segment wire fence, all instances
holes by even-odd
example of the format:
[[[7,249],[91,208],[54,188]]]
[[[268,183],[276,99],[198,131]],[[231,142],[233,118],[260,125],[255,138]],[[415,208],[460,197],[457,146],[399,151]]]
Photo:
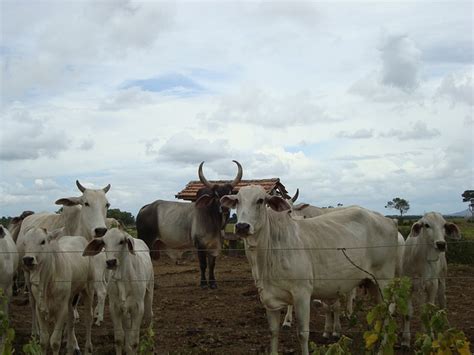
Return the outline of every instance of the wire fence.
[[[393,244],[379,245],[357,246],[335,247],[294,247],[272,248],[250,247],[252,248],[224,248],[223,250],[232,252],[237,251],[243,252],[248,251],[299,251],[305,250],[320,251],[338,251],[343,249],[346,250],[372,249],[387,248],[397,248],[401,247],[410,248],[418,246],[433,246],[434,243],[416,243],[414,244]],[[191,252],[207,252],[214,251],[210,249],[188,248],[165,248],[161,249],[135,249],[134,252],[178,252],[182,253]],[[84,250],[29,250],[25,251],[21,251],[21,254],[28,253],[42,254],[73,253],[84,253]],[[447,245],[462,244],[474,244],[474,240],[461,240],[459,241],[451,241],[447,242]],[[18,251],[0,251],[0,254],[18,254]],[[107,250],[107,252],[120,252],[123,250]]]

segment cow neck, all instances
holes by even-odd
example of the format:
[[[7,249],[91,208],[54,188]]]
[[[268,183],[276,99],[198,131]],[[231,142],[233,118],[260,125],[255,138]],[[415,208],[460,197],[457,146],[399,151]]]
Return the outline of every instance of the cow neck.
[[[432,263],[439,261],[440,253],[436,251],[429,241],[424,235],[423,230],[418,237],[410,237],[414,244],[406,244],[405,256],[405,260],[404,264],[409,265],[408,272],[416,273],[424,272],[426,268],[430,268]]]
[[[256,253],[256,265],[255,272],[258,282],[262,287],[267,284],[274,283],[274,279],[280,277],[284,273],[280,272],[282,268],[287,262],[285,258],[289,252],[288,249],[300,247],[294,241],[299,240],[297,236],[293,236],[288,239],[289,229],[292,229],[294,222],[287,213],[279,213],[268,209],[265,213],[264,224],[255,238],[257,242],[255,247],[250,246],[250,251]],[[293,244],[288,242],[293,239]]]
[[[197,218],[199,222],[199,226],[204,229],[208,232],[213,232],[220,231],[222,223],[222,214],[219,209],[219,205],[214,201],[210,206],[206,207],[200,208],[195,207],[195,213]]]
[[[48,300],[51,300],[51,295],[55,293],[55,289],[61,288],[68,278],[65,272],[65,268],[68,267],[61,249],[60,249],[57,241],[50,241],[47,249],[45,251],[43,260],[34,270],[30,271],[30,283],[38,288],[38,305],[42,312],[48,312],[50,306],[56,306],[53,304],[49,305]]]
[[[83,225],[81,222],[81,208],[79,208],[72,213],[68,213],[66,217],[66,215],[64,215],[65,222],[64,220],[65,231],[66,235],[77,236],[83,236],[89,241],[93,239],[93,237],[87,229]]]
[[[127,295],[127,291],[126,285],[129,284],[133,285],[136,282],[142,282],[142,280],[136,280],[138,274],[135,270],[135,261],[138,256],[130,254],[128,251],[123,253],[119,265],[116,270],[114,270],[111,276],[112,280],[116,283],[118,292],[119,299],[124,307],[126,301]]]

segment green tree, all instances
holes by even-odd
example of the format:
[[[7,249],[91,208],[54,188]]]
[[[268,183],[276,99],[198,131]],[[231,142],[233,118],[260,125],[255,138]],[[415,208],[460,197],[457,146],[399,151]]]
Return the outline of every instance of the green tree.
[[[395,209],[399,211],[400,213],[400,217],[409,210],[410,206],[408,201],[404,199],[397,197],[392,200],[393,201],[388,201],[386,206],[384,207],[386,208]]]
[[[135,218],[131,213],[126,211],[122,211],[119,209],[109,209],[107,213],[107,217],[112,218],[114,218],[120,221],[125,225],[131,226],[130,225],[135,225]]]

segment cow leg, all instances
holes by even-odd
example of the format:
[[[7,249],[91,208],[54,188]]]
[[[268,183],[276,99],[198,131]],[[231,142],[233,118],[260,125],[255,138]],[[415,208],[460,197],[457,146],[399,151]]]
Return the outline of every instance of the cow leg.
[[[54,325],[54,330],[51,336],[50,341],[50,345],[53,351],[53,355],[59,355],[59,353],[64,326],[68,321],[69,305],[61,305],[56,317],[56,321]],[[72,305],[71,307],[71,313],[72,311]],[[73,315],[73,313],[70,314]]]
[[[74,315],[76,310],[74,305],[72,303],[68,305],[67,330],[67,353],[70,354],[78,354],[81,352],[80,351],[74,329],[75,321],[75,315]]]
[[[217,258],[209,253],[207,253],[208,258],[209,270],[209,285],[211,289],[215,289],[217,288],[217,284],[214,273],[216,259]]]
[[[341,304],[340,300],[337,300],[332,306],[332,313],[331,311],[333,318],[333,329],[332,336],[335,338],[340,338],[341,334],[341,325],[340,321],[341,309]]]
[[[89,284],[88,289],[84,294],[84,307],[85,311],[84,318],[86,329],[86,337],[85,350],[85,354],[92,354],[93,348],[91,338],[91,331],[93,320],[93,302],[94,294],[93,287]]]
[[[149,327],[151,324],[153,317],[153,311],[152,307],[153,301],[153,292],[154,294],[153,286],[153,282],[150,282],[150,283],[147,288],[145,295],[144,304],[144,327]]]
[[[271,354],[274,355],[278,354],[278,339],[280,328],[280,310],[271,310],[267,309],[266,311],[267,319],[268,321],[271,334]]]
[[[35,313],[37,313],[35,317],[38,321],[38,326],[40,338],[40,344],[42,349],[42,353],[47,354],[49,346],[49,340],[50,336],[49,328],[49,324],[40,317],[39,311],[35,310]]]
[[[139,339],[140,333],[140,328],[142,321],[144,313],[144,304],[139,301],[137,312],[131,315],[131,322],[128,339],[129,339],[129,345],[127,348],[127,355],[132,355],[138,353]]]
[[[32,312],[32,336],[35,336],[40,335],[39,327],[36,310],[36,301],[32,293],[31,285],[30,280],[30,276],[29,272],[24,271],[24,275],[26,288],[28,291],[28,296],[29,302]]]
[[[287,310],[282,326],[283,329],[291,328],[292,324],[293,312],[293,305],[288,305]]]
[[[334,326],[333,321],[333,315],[331,309],[331,308],[327,303],[323,302],[322,303],[323,311],[325,315],[325,322],[324,327],[323,338],[328,339],[329,339]]]
[[[410,347],[411,334],[410,331],[410,322],[413,315],[413,310],[412,297],[410,296],[407,303],[408,305],[408,313],[407,315],[403,317],[403,329],[402,340],[401,344],[403,349],[409,349]]]
[[[107,294],[107,285],[106,274],[108,271],[106,270],[102,259],[98,257],[94,257],[92,260],[94,269],[94,289],[97,296],[97,304],[94,310],[94,317],[96,320],[95,324],[99,326],[102,323],[104,315],[105,301]]]
[[[309,339],[310,308],[311,298],[309,294],[308,295],[304,295],[295,298],[294,302],[295,314],[297,322],[298,328],[297,326],[298,337],[300,342],[301,350],[301,355],[308,355],[309,353],[308,343]]]
[[[204,289],[205,288],[207,288],[206,272],[207,264],[207,252],[199,247],[198,254],[199,261],[200,267],[201,278],[200,281],[200,287]]]
[[[122,355],[122,349],[124,346],[124,336],[125,336],[123,327],[121,310],[120,306],[114,302],[109,298],[109,309],[112,321],[114,328],[114,335],[115,347],[116,355]]]
[[[439,281],[437,294],[438,304],[440,308],[445,309],[446,307],[446,282],[444,278],[440,278]]]

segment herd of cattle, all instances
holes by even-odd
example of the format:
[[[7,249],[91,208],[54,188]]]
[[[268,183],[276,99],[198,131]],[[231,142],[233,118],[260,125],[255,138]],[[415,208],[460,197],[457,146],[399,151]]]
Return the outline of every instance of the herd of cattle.
[[[413,281],[412,296],[421,298],[419,302],[433,302],[445,307],[446,237],[456,239],[460,237],[459,227],[445,221],[439,213],[427,213],[413,225],[410,234],[406,240],[398,233],[396,221],[375,212],[356,206],[332,209],[323,209],[305,204],[294,205],[297,195],[293,199],[268,194],[261,186],[236,187],[242,178],[243,167],[236,160],[238,175],[230,184],[213,184],[205,178],[200,164],[197,175],[205,187],[199,190],[196,202],[186,203],[158,200],[141,208],[137,216],[137,238],[133,238],[123,230],[117,222],[106,217],[109,205],[106,195],[111,185],[101,189],[89,189],[76,182],[82,196],[62,198],[55,203],[64,206],[60,214],[26,212],[14,219],[8,228],[0,226],[0,285],[9,300],[12,294],[13,279],[19,269],[23,271],[32,309],[32,334],[39,334],[41,345],[45,353],[50,346],[54,354],[59,354],[62,338],[67,337],[67,353],[80,354],[74,328],[79,316],[75,308],[80,300],[84,305],[84,321],[86,328],[85,353],[92,353],[91,329],[94,317],[99,325],[103,319],[105,299],[108,295],[110,314],[114,327],[116,353],[137,354],[140,328],[148,325],[153,317],[152,308],[154,276],[149,250],[158,247],[173,256],[175,252],[193,247],[197,249],[201,273],[200,287],[217,288],[214,270],[216,257],[221,249],[221,231],[228,219],[230,210],[236,210],[237,219],[236,232],[242,239],[260,299],[266,310],[271,334],[271,353],[277,354],[281,310],[287,307],[284,326],[290,325],[294,308],[302,354],[308,354],[309,321],[311,304],[322,304],[326,312],[325,336],[340,335],[339,314],[341,310],[340,296],[346,296],[349,311],[356,291],[362,285],[380,302],[380,290],[396,276],[408,275]],[[414,309],[409,301],[409,315],[404,321],[402,345],[410,346],[410,320]],[[98,305],[93,309],[94,294]],[[210,273],[206,279],[207,265]]]

